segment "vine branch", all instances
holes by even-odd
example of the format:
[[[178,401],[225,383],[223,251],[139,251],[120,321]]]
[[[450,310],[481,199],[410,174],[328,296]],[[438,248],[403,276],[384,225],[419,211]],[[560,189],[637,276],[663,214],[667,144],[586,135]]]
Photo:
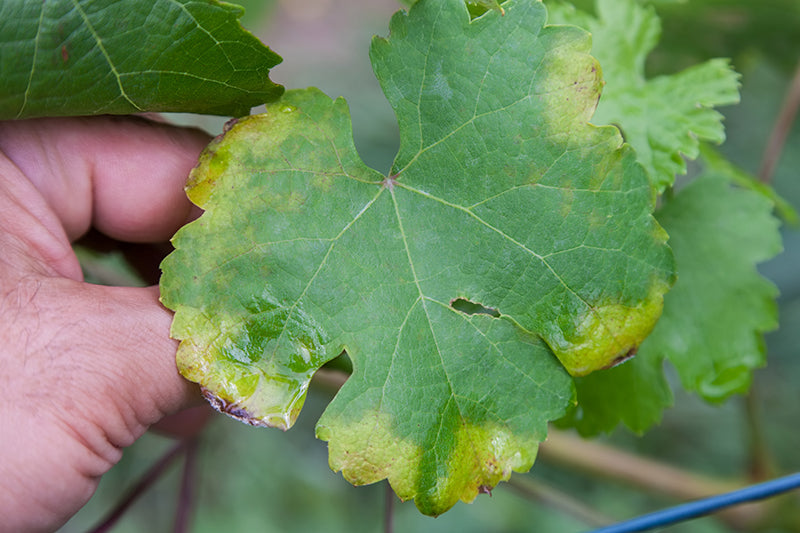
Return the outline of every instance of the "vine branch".
[[[193,437],[186,440],[184,465],[180,489],[176,511],[175,524],[173,529],[174,533],[185,533],[189,531],[191,518],[194,509],[196,480],[197,476],[197,460],[198,438]]]
[[[106,533],[111,530],[132,504],[154,484],[171,464],[187,450],[187,441],[183,440],[176,444],[171,448],[142,475],[134,485],[96,526],[90,529],[90,533]]]
[[[577,499],[552,487],[536,481],[528,476],[515,475],[508,480],[507,485],[521,496],[530,500],[536,500],[551,508],[557,509],[564,513],[573,517],[592,527],[600,527],[614,523],[611,518],[586,505]]]
[[[387,480],[385,483],[384,507],[384,533],[393,533],[394,529],[394,510],[395,496],[393,491]]]
[[[695,500],[743,488],[746,483],[736,480],[722,480],[698,474],[635,455],[600,443],[585,440],[569,433],[551,429],[546,442],[540,447],[539,456],[542,460],[570,468],[595,476],[623,483],[650,493],[667,496],[679,500]],[[718,518],[735,527],[748,527],[764,519],[769,513],[773,500],[738,506],[719,513]]]
[[[799,61],[777,119],[774,125],[763,154],[761,167],[758,174],[761,182],[766,183],[770,182],[784,147],[785,143],[800,107],[800,61]]]
[[[744,399],[744,408],[747,433],[744,437],[749,440],[749,469],[750,479],[754,481],[764,481],[776,475],[778,470],[765,435],[763,426],[758,407],[758,388],[754,382]]]

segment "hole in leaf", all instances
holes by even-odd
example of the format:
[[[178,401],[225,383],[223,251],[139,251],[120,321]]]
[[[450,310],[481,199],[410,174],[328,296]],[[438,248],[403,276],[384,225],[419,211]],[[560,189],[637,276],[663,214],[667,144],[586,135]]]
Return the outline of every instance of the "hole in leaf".
[[[353,369],[352,361],[346,351],[342,351],[340,355],[324,364],[313,376],[313,382],[317,387],[322,389],[333,395],[343,386],[352,373]]]
[[[351,374],[353,369],[352,361],[346,351],[342,351],[340,355],[324,364],[322,368],[330,370],[336,370]]]
[[[483,314],[498,318],[500,317],[500,312],[493,308],[482,305],[482,304],[473,302],[464,298],[458,298],[451,300],[450,305],[453,309],[469,315],[479,314]]]

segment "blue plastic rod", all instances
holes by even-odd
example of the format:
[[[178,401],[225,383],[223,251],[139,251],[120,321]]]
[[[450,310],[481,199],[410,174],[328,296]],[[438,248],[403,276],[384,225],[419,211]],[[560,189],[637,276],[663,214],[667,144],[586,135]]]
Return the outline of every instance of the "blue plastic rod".
[[[615,524],[594,530],[590,533],[629,533],[640,532],[671,525],[709,514],[731,506],[763,499],[800,488],[800,472],[790,475],[754,485],[723,494],[684,504],[645,515]]]

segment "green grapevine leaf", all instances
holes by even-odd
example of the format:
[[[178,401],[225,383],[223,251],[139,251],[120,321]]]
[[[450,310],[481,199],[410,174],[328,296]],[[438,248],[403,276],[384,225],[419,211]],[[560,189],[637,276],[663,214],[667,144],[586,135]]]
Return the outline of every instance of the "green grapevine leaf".
[[[356,485],[388,479],[401,499],[413,498],[424,513],[436,515],[531,466],[548,421],[562,416],[575,395],[569,374],[582,375],[625,359],[652,329],[672,280],[672,257],[663,232],[652,216],[652,191],[644,171],[614,128],[587,125],[602,85],[586,32],[574,27],[544,27],[545,8],[535,0],[504,2],[505,15],[491,11],[472,21],[463,0],[423,0],[392,18],[389,39],[374,39],[370,59],[399,121],[402,146],[387,177],[364,166],[354,149],[347,105],[312,89],[289,92],[262,115],[242,119],[209,146],[190,179],[188,194],[206,213],[174,236],[175,251],[163,262],[162,301],[176,311],[172,334],[181,341],[177,363],[185,376],[202,384],[215,407],[249,423],[288,428],[299,413],[311,375],[323,364],[347,350],[354,372],[317,423],[317,437],[329,442],[330,464]]]
[[[239,25],[238,19],[243,12],[240,7],[212,0],[158,0],[143,2],[128,0],[56,0],[48,1],[6,0],[0,6],[0,118],[27,118],[39,116],[122,114],[150,111],[192,112],[238,116],[248,114],[251,107],[273,100],[282,93],[282,87],[271,83],[268,77],[269,69],[280,62],[280,58]]]
[[[782,248],[778,221],[772,214],[774,203],[754,190],[732,188],[727,178],[719,174],[708,174],[697,179],[659,210],[657,218],[668,231],[678,267],[678,281],[665,300],[664,314],[651,335],[642,345],[641,350],[667,356],[676,368],[685,388],[696,391],[709,401],[720,401],[735,393],[745,392],[749,386],[753,369],[764,364],[765,356],[762,334],[777,327],[776,287],[757,272],[755,265],[776,255]]]
[[[591,122],[597,124],[614,124],[620,127],[625,138],[636,150],[639,160],[645,167],[659,192],[672,185],[675,176],[686,172],[685,156],[693,160],[699,155],[699,141],[724,142],[723,116],[712,108],[739,102],[738,75],[725,59],[714,59],[672,75],[646,79],[644,73],[645,59],[658,42],[661,30],[659,20],[653,8],[641,6],[632,0],[596,0],[598,18],[556,4],[548,5],[551,22],[575,24],[592,32],[592,53],[600,62],[606,84],[596,113]]]

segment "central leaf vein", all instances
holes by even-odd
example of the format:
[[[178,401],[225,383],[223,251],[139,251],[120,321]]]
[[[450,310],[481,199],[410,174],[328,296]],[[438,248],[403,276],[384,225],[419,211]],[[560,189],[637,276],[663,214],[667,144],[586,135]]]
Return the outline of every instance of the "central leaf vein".
[[[444,376],[446,380],[450,395],[449,401],[453,401],[457,409],[461,425],[466,427],[467,423],[467,419],[457,399],[455,388],[448,372],[445,361],[433,323],[428,310],[426,302],[428,299],[424,294],[418,278],[414,262],[409,248],[407,236],[404,229],[396,197],[393,189],[390,190],[400,233],[402,238],[409,265],[417,287],[419,296],[417,301],[421,301],[422,307],[425,313],[426,320]],[[440,412],[440,430],[443,425],[444,419]],[[477,455],[474,442],[471,443],[476,455]],[[442,413],[447,411],[443,408]]]

